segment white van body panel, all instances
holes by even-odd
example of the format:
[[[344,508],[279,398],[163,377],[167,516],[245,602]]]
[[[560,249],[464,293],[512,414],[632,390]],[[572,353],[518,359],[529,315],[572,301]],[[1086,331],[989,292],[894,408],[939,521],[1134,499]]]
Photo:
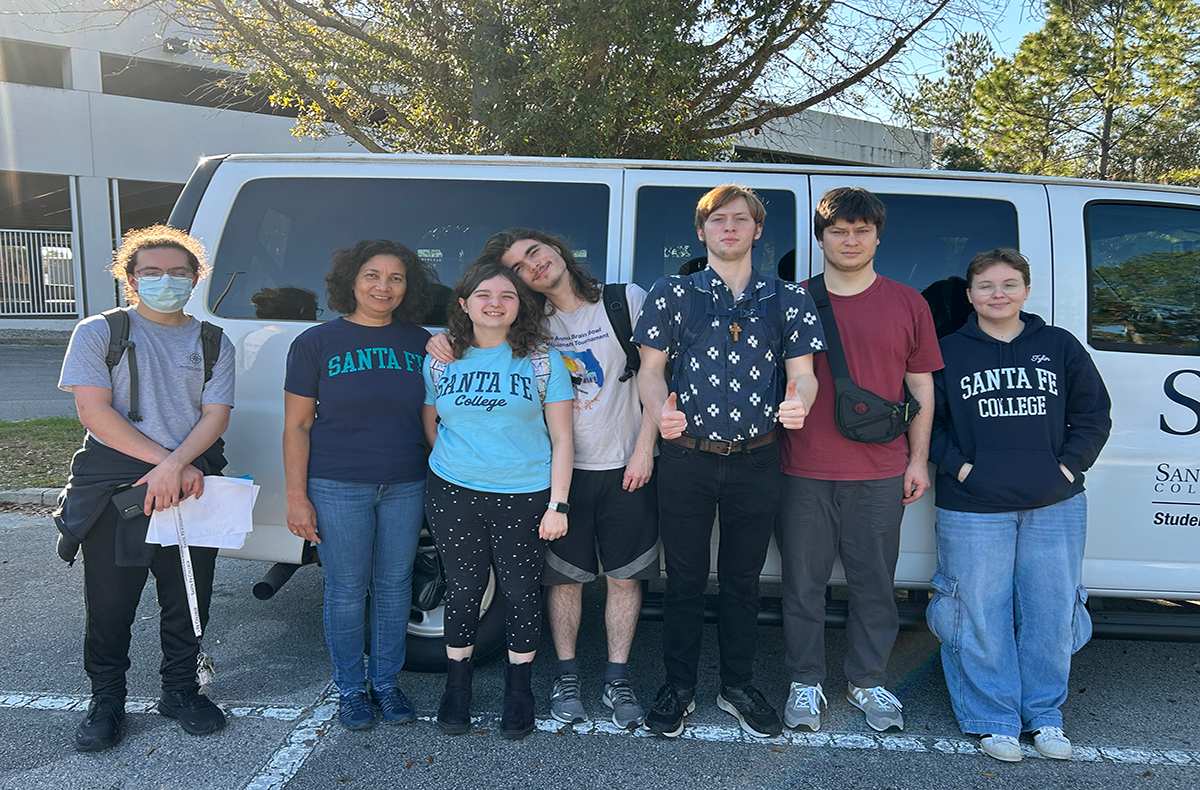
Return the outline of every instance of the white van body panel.
[[[1033,287],[1027,309],[1081,337],[1098,365],[1113,398],[1113,434],[1096,467],[1088,472],[1089,534],[1083,581],[1095,595],[1178,598],[1200,598],[1200,529],[1154,523],[1159,514],[1200,517],[1200,481],[1185,478],[1200,475],[1200,431],[1177,436],[1160,429],[1164,420],[1182,434],[1200,419],[1200,363],[1195,350],[1173,353],[1132,353],[1127,350],[1098,350],[1089,345],[1089,266],[1083,213],[1090,202],[1110,199],[1200,208],[1200,190],[994,175],[776,165],[512,159],[409,156],[238,156],[227,157],[216,169],[196,208],[190,230],[217,255],[239,191],[255,180],[299,178],[433,179],[443,181],[582,182],[608,185],[607,260],[591,261],[593,273],[607,281],[633,281],[638,189],[647,186],[709,187],[734,180],[759,189],[789,190],[795,195],[796,280],[820,271],[822,258],[811,232],[812,205],[832,186],[859,185],[881,194],[964,197],[1002,201],[1016,208],[1020,248],[1031,260]],[[248,559],[300,563],[304,544],[286,530],[281,445],[284,368],[289,343],[310,323],[222,316],[208,308],[231,280],[221,272],[238,270],[227,261],[216,261],[219,273],[197,289],[187,311],[222,325],[237,349],[237,401],[226,436],[230,475],[251,475],[262,487],[255,509],[255,529],[242,550],[226,553]],[[905,510],[896,586],[926,588],[934,567],[933,491]],[[1195,410],[1168,397],[1163,385],[1173,373],[1177,392],[1197,403]],[[773,548],[764,570],[763,580],[779,579],[779,557]],[[885,225],[877,260],[887,259],[889,236]],[[1163,470],[1182,470],[1179,484],[1162,480]],[[845,584],[839,565],[831,583]],[[929,226],[938,226],[939,216],[929,216]],[[327,261],[330,250],[313,251]],[[766,222],[784,219],[776,212]]]

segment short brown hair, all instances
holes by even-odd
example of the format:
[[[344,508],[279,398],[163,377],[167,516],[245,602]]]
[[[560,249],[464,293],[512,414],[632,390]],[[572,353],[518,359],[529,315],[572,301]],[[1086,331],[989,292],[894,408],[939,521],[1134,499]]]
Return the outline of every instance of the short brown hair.
[[[175,249],[183,252],[194,275],[202,279],[210,273],[211,269],[208,265],[206,252],[202,243],[184,231],[159,224],[125,234],[109,268],[110,274],[117,280],[121,282],[126,300],[132,305],[138,302],[137,292],[128,284],[128,277],[133,275],[136,265],[136,257],[140,251],[150,249]]]
[[[716,187],[701,197],[697,205],[695,215],[695,222],[697,229],[702,228],[712,212],[730,203],[739,198],[744,198],[749,206],[751,215],[758,225],[762,224],[767,213],[763,202],[752,189],[735,183],[731,183]]]
[[[841,220],[851,223],[861,221],[874,225],[877,234],[882,234],[886,213],[886,208],[882,201],[874,194],[862,187],[838,187],[824,194],[818,203],[814,213],[813,227],[814,235],[818,241],[823,241],[823,230]]]
[[[976,254],[968,265],[966,275],[968,289],[972,285],[974,278],[993,266],[1000,264],[1006,264],[1020,272],[1026,287],[1031,284],[1030,264],[1027,258],[1015,248],[1003,247],[989,251]]]
[[[401,243],[388,239],[361,240],[352,247],[336,250],[332,256],[333,262],[325,276],[327,305],[334,311],[344,315],[352,314],[358,308],[354,293],[354,284],[361,268],[368,260],[377,255],[390,255],[401,261],[405,269],[405,293],[401,302],[392,312],[393,319],[415,322],[422,320],[429,311],[432,303],[432,289],[430,283],[436,281],[436,277],[428,266],[410,249]]]

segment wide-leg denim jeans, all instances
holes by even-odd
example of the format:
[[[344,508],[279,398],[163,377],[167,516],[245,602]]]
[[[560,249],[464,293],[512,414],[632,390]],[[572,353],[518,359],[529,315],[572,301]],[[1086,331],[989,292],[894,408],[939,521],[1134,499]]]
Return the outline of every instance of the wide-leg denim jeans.
[[[1062,727],[1060,707],[1067,697],[1071,657],[1091,637],[1092,627],[1081,577],[1086,531],[1086,498],[1081,493],[1065,501],[1039,509],[1000,513],[971,513],[937,509],[937,571],[931,582],[935,592],[926,612],[929,627],[941,642],[942,663],[954,710],[963,733],[1016,735],[1046,726]]]
[[[324,628],[337,686],[342,695],[364,691],[368,677],[374,689],[381,690],[398,686],[397,673],[403,668],[412,590],[412,571],[423,518],[425,481],[387,485],[309,478],[308,495],[316,511],[318,536],[322,542],[317,546],[324,574]],[[365,622],[368,591],[370,595],[371,647],[369,663],[364,673]]]

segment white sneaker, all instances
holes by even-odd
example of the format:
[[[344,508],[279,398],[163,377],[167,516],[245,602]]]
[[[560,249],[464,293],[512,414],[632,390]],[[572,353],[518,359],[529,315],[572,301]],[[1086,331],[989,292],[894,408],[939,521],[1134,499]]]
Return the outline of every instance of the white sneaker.
[[[986,735],[981,738],[981,748],[988,755],[998,760],[1008,762],[1018,762],[1022,760],[1022,753],[1019,741],[1015,737],[1004,735]]]
[[[792,682],[790,688],[790,692],[784,712],[784,722],[789,728],[796,729],[802,727],[814,732],[819,731],[820,727],[820,709],[828,704],[820,684],[812,685],[807,685],[797,682]]]
[[[903,706],[897,698],[883,686],[868,688],[860,688],[848,683],[847,700],[864,712],[868,725],[877,731],[882,732],[892,727],[902,730],[905,725],[901,710]]]
[[[1062,728],[1051,726],[1039,728],[1034,733],[1034,745],[1036,750],[1045,757],[1058,760],[1069,760],[1072,755],[1072,746],[1069,740],[1064,734]]]

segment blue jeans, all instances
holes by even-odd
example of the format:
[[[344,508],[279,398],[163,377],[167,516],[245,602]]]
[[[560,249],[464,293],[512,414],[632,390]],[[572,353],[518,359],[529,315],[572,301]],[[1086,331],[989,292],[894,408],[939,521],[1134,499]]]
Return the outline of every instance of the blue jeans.
[[[412,589],[412,571],[422,523],[425,481],[386,485],[309,478],[307,494],[316,511],[318,536],[322,542],[317,546],[324,574],[324,630],[334,670],[334,679],[342,695],[365,691],[367,678],[378,691],[398,686],[397,675],[404,665]],[[364,672],[364,636],[367,594],[370,593],[371,644],[368,672]]]
[[[1089,640],[1093,627],[1085,606],[1087,593],[1081,581],[1086,528],[1086,499],[1083,494],[1040,509],[988,514],[937,509],[937,571],[931,582],[935,592],[926,612],[930,629],[940,641],[943,667],[956,718],[963,733],[1016,735],[1046,726],[1062,727],[1061,705],[1067,697],[1071,656]]]

